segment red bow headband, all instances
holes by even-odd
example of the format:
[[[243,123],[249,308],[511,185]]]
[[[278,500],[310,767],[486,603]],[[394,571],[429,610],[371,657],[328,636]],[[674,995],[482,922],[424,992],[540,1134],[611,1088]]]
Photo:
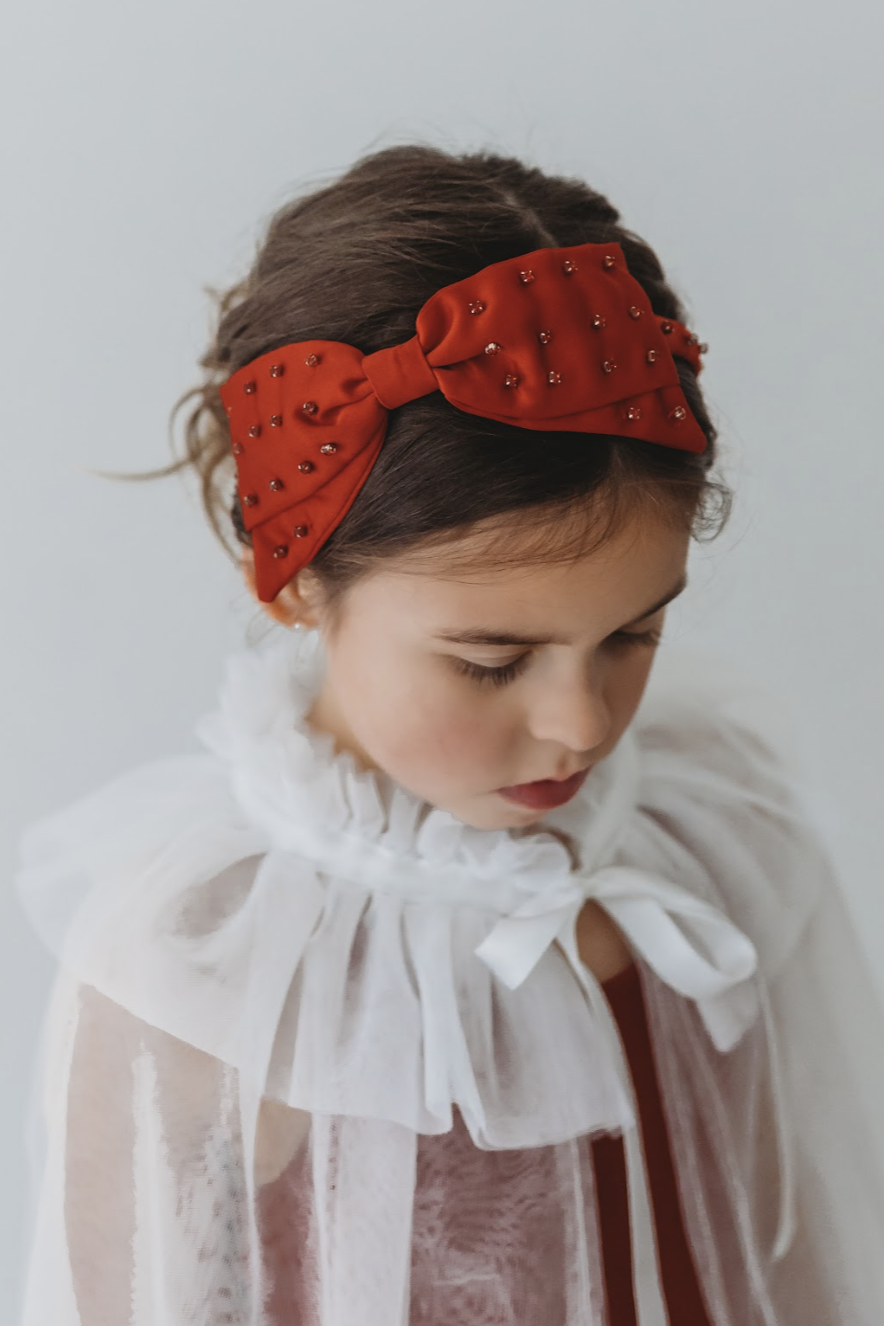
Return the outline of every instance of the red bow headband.
[[[535,430],[616,434],[700,454],[708,443],[681,390],[673,354],[684,356],[699,374],[703,347],[681,322],[655,315],[643,287],[629,273],[619,243],[539,249],[489,266],[432,294],[417,315],[415,337],[366,356],[348,343],[323,340],[296,341],[266,353],[235,372],[219,390],[229,421],[245,529],[252,534],[258,598],[267,603],[317,552],[349,510],[380,452],[390,410],[436,390],[461,411]]]

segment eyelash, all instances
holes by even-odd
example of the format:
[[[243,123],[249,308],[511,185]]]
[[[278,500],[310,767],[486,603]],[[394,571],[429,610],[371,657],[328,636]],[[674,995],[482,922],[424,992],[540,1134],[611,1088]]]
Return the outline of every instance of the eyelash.
[[[526,664],[530,654],[526,654],[508,664],[500,667],[486,667],[464,659],[454,659],[457,672],[481,684],[488,683],[497,686],[506,685],[517,677]],[[653,629],[642,632],[617,632],[610,638],[613,643],[625,648],[640,647],[654,647],[660,643],[663,630]]]

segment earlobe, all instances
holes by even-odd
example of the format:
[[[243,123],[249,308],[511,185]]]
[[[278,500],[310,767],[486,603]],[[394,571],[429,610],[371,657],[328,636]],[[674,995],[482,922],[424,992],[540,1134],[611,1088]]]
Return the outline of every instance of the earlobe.
[[[254,557],[251,549],[244,547],[242,551],[241,570],[246,587],[265,612],[281,625],[291,628],[299,621],[308,625],[309,612],[301,599],[294,584],[290,584],[283,587],[272,602],[264,602],[258,597],[254,564]]]

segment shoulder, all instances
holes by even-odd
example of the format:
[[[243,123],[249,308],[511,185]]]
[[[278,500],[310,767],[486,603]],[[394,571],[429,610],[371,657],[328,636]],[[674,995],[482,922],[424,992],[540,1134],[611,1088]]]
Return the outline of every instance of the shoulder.
[[[676,872],[721,908],[753,939],[769,972],[777,970],[793,948],[833,873],[830,852],[815,823],[797,717],[786,694],[743,667],[711,652],[677,646],[661,651],[633,724],[641,761],[636,841],[669,872]]]
[[[20,834],[14,883],[25,913],[48,949],[59,955],[75,917],[89,900],[101,897],[112,911],[115,902],[138,890],[156,898],[158,880],[177,870],[180,875],[202,878],[204,874],[260,849],[264,839],[244,819],[231,790],[228,769],[212,755],[198,754],[157,759],[128,769],[64,805],[26,824]]]

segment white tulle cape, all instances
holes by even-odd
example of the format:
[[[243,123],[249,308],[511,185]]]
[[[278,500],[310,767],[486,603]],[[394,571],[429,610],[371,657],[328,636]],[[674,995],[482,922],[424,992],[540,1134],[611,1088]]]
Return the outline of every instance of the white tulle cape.
[[[606,1131],[624,1134],[638,1326],[667,1326],[635,1099],[617,1028],[603,991],[576,953],[575,919],[586,898],[597,898],[624,930],[639,969],[690,1246],[713,1326],[881,1326],[884,1297],[884,1018],[828,853],[777,739],[776,702],[722,664],[664,645],[634,723],[572,802],[525,830],[476,830],[356,762],[304,720],[325,666],[319,635],[284,633],[229,658],[217,706],[196,727],[206,752],[147,763],[25,829],[17,885],[27,914],[60,963],[40,1058],[39,1099],[44,1143],[21,1326],[607,1326],[589,1139]],[[470,1179],[472,1161],[502,1152],[501,1191]],[[270,1196],[288,1190],[287,1220],[271,1228]],[[444,1145],[460,1131],[466,1148],[457,1166],[444,1161]]]

